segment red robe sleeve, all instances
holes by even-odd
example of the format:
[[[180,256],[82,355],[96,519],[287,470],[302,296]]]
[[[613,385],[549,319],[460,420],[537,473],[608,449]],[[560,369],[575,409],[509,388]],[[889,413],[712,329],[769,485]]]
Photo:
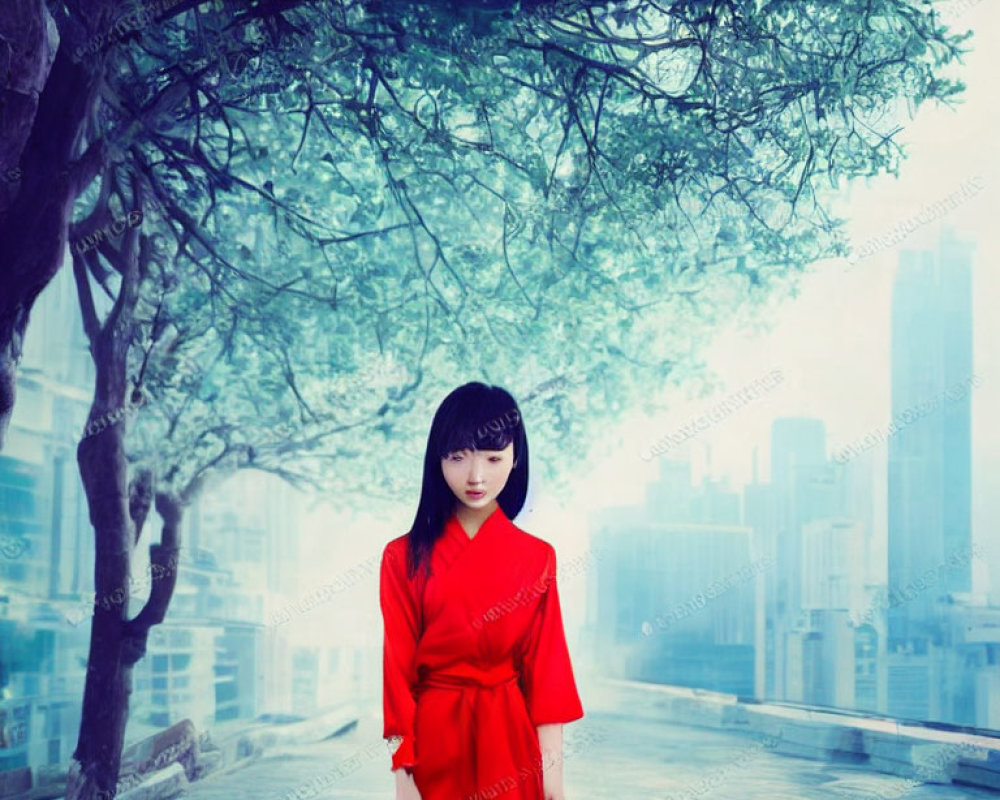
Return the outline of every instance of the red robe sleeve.
[[[546,543],[547,552],[544,570],[538,585],[543,588],[539,603],[522,645],[521,685],[530,719],[534,725],[571,722],[582,717],[584,713],[575,683],[562,620],[556,577],[556,554],[551,544]]]
[[[418,636],[417,608],[406,575],[406,558],[405,543],[402,547],[389,543],[383,552],[380,568],[380,605],[384,623],[383,674],[383,715],[384,721],[383,738],[402,736],[402,744],[392,756],[392,771],[402,767],[410,768],[416,764],[414,737],[414,720],[416,704],[411,685],[412,667]]]

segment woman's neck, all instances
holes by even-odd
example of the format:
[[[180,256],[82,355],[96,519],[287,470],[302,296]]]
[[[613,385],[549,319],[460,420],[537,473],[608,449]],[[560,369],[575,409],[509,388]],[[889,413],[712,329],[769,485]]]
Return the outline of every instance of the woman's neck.
[[[457,519],[470,539],[474,537],[485,520],[495,511],[498,506],[498,502],[495,498],[490,504],[481,508],[471,508],[458,501],[454,512]]]

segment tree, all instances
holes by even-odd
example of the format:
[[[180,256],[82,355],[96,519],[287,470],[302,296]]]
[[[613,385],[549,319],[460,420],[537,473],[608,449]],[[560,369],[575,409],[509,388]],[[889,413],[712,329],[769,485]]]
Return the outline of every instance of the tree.
[[[162,250],[162,238],[131,228],[117,248],[103,239],[91,250],[92,234],[74,236],[74,269],[86,331],[97,368],[94,401],[78,450],[78,460],[96,537],[95,596],[81,726],[68,788],[68,797],[112,797],[117,784],[135,662],[144,656],[150,629],[164,620],[176,582],[184,512],[211,481],[240,468],[264,469],[296,484],[296,460],[285,466],[280,459],[298,454],[298,460],[328,437],[353,435],[350,445],[355,455],[360,448],[359,429],[370,424],[365,418],[338,425],[328,413],[315,413],[308,423],[328,423],[324,430],[287,427],[288,403],[303,398],[279,324],[264,311],[268,301],[255,283],[240,297],[215,291],[198,264],[186,264]],[[135,548],[153,507],[163,521],[159,541],[149,547],[153,587],[138,613],[130,615],[130,568]],[[126,194],[141,204],[141,191],[134,184],[131,193],[120,188],[102,198],[117,209],[127,207]],[[94,292],[104,288],[113,304],[103,320]],[[93,215],[73,228],[75,235],[94,228]],[[131,438],[126,422],[137,421]],[[342,440],[330,449],[349,449]],[[125,405],[114,405],[124,395]]]
[[[3,160],[20,176],[0,202],[0,241],[8,290],[0,300],[0,447],[13,402],[14,376],[31,304],[62,261],[69,207],[107,164],[111,147],[152,146],[158,157],[144,177],[178,199],[242,188],[272,205],[276,221],[324,253],[347,240],[410,237],[416,268],[424,272],[426,299],[448,314],[452,306],[429,277],[438,266],[465,290],[452,265],[456,250],[501,257],[517,296],[537,315],[545,311],[514,271],[518,258],[542,242],[553,265],[633,316],[657,304],[683,304],[711,282],[711,292],[731,298],[779,286],[805,262],[844,248],[822,202],[823,190],[847,178],[899,168],[895,121],[884,117],[887,104],[901,93],[916,104],[955,95],[961,84],[940,77],[940,69],[959,54],[962,39],[940,26],[932,4],[895,0],[855,0],[835,5],[785,0],[676,0],[672,2],[384,2],[353,0],[315,4],[273,0],[231,6],[224,17],[191,0],[134,7],[110,1],[51,3],[61,43],[48,41],[42,0],[16,0],[0,12],[0,29],[11,44],[15,74],[40,89],[37,101],[26,99],[5,119]],[[308,189],[276,197],[262,168],[257,182],[230,171],[236,149],[268,158],[269,148],[252,142],[231,118],[264,108],[281,109],[300,126],[291,164],[299,167],[309,147],[326,165],[307,164],[351,201],[337,210],[344,229],[335,233],[312,213],[322,206]],[[480,242],[442,238],[427,216],[435,209],[443,213],[493,199]],[[349,166],[359,157],[382,168],[381,204],[357,204]],[[223,79],[252,68],[272,74],[267,95],[250,95],[246,81]],[[396,228],[365,227],[390,203],[403,218]],[[669,266],[642,286],[642,264],[653,257]],[[442,203],[440,192],[478,193],[477,203]],[[177,201],[166,203],[174,224],[190,225]],[[117,125],[106,125],[105,109],[121,112]],[[187,125],[169,124],[172,111]]]

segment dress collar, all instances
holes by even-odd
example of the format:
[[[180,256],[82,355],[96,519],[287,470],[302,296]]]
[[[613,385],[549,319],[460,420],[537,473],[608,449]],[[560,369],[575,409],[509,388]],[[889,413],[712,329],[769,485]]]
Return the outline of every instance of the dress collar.
[[[445,530],[456,536],[460,536],[465,542],[470,543],[495,528],[502,527],[509,522],[499,503],[492,513],[481,523],[475,535],[470,538],[457,518],[457,514],[453,511],[446,523]]]

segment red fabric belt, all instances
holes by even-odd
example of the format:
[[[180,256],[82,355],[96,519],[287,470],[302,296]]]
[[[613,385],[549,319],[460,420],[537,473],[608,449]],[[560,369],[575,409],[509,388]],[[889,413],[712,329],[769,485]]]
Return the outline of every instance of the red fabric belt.
[[[427,673],[414,689],[418,692],[426,688],[445,688],[462,689],[470,687],[479,688],[494,688],[516,680],[521,676],[511,663],[502,663],[486,669],[477,668],[467,664],[458,665],[448,670],[438,670]]]

